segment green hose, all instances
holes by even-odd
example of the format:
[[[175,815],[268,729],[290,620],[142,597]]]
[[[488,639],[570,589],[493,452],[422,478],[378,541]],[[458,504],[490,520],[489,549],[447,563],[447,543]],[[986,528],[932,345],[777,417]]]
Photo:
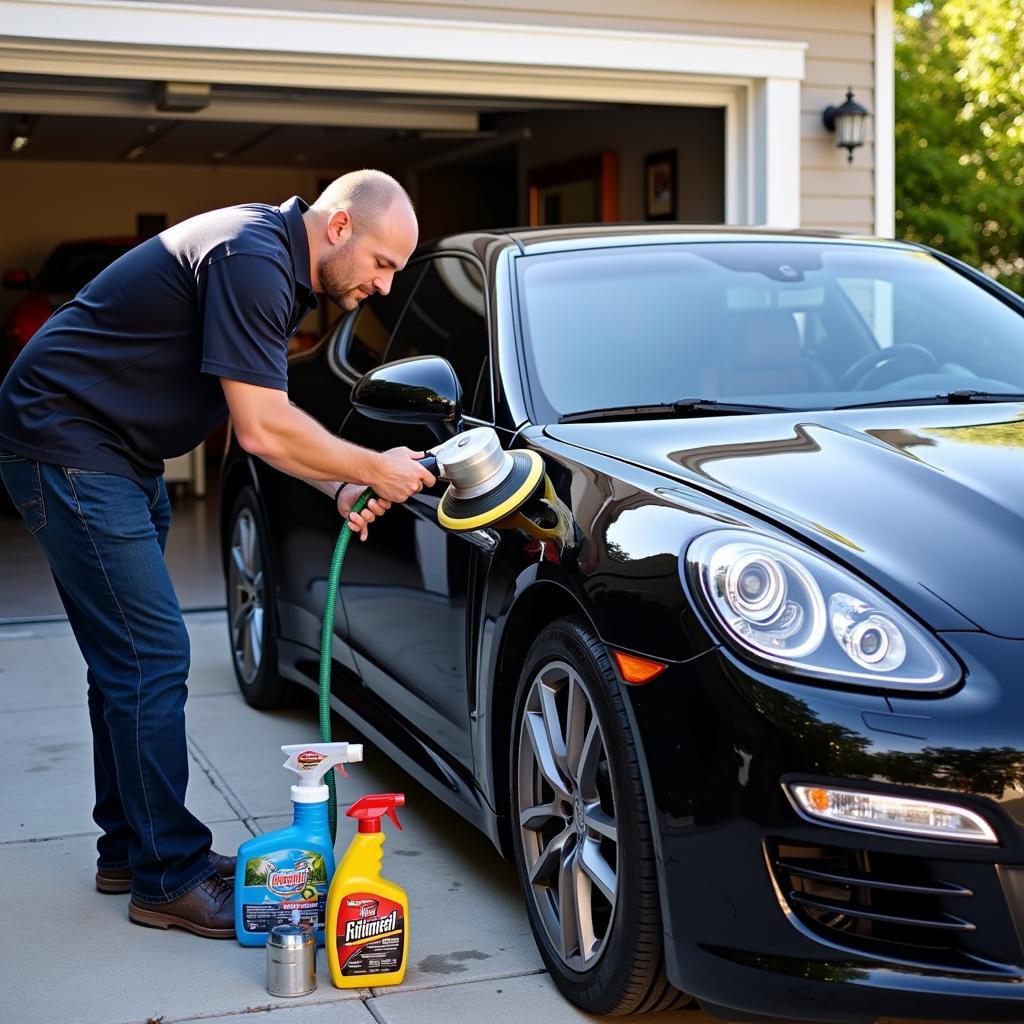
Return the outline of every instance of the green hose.
[[[344,557],[353,532],[345,520],[337,540],[329,572],[322,625],[319,684],[320,738],[325,742],[332,742],[330,699],[330,691],[336,596]],[[336,793],[334,771],[327,772],[326,782],[329,790],[328,815],[332,845],[335,840],[337,823]],[[374,496],[372,489],[367,488],[352,507],[351,512],[360,512]]]

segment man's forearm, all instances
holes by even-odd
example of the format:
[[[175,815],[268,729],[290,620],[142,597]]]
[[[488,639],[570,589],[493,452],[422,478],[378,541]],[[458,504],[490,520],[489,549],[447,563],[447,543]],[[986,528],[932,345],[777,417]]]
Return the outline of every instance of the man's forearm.
[[[263,421],[254,437],[238,438],[243,447],[283,472],[306,480],[324,492],[333,495],[341,478],[354,482],[365,482],[374,478],[378,453],[365,449],[334,436],[308,415],[293,405],[287,404],[276,410],[274,416]]]
[[[308,481],[317,481],[336,489],[339,480],[371,487],[385,501],[404,501],[425,486],[431,486],[436,478],[418,461],[424,454],[400,446],[378,453],[335,437],[315,420],[290,403],[286,392],[222,378],[222,385],[238,441],[244,450],[286,473]]]

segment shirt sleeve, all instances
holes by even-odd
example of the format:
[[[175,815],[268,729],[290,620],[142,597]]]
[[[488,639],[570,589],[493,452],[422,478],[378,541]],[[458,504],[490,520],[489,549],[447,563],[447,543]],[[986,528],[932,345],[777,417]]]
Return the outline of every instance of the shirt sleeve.
[[[273,258],[256,254],[232,253],[213,260],[204,267],[200,288],[203,340],[201,372],[242,382],[287,391],[288,326],[293,304],[293,284],[287,270]]]

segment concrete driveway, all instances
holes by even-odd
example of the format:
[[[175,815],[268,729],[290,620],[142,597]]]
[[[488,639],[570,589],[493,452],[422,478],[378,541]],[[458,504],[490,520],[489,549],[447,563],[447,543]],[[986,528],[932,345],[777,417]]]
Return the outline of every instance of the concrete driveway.
[[[562,999],[544,971],[533,941],[512,868],[488,842],[367,743],[364,762],[350,767],[350,779],[339,788],[339,804],[368,792],[405,791],[402,833],[391,828],[385,848],[385,873],[408,889],[411,906],[411,954],[406,979],[402,987],[340,991],[332,987],[321,950],[316,993],[299,1000],[276,999],[266,994],[264,951],[173,930],[165,932],[133,926],[127,921],[127,896],[103,896],[94,890],[96,828],[92,821],[91,739],[85,700],[84,665],[66,624],[0,628],[0,771],[4,780],[0,809],[0,905],[5,909],[0,946],[3,971],[0,1023],[101,1024],[195,1020],[237,1024],[272,1010],[271,1024],[428,1024],[454,1021],[520,1024],[525,1019],[553,1024],[600,1019],[578,1012]],[[290,775],[281,768],[280,744],[314,741],[319,737],[314,696],[301,709],[257,713],[240,698],[229,663],[223,613],[186,616],[192,641],[192,671],[187,716],[192,771],[187,803],[213,829],[215,850],[233,854],[242,840],[290,822]],[[712,1024],[704,1014],[692,1011],[632,1018],[644,1024]],[[336,720],[335,740],[363,738]],[[353,830],[347,818],[339,829],[339,855]]]

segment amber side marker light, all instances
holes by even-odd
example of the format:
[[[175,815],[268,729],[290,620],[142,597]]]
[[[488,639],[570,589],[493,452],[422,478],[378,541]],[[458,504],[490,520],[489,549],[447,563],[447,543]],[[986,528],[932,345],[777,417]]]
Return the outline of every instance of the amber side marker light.
[[[642,684],[650,681],[662,673],[667,666],[666,664],[615,650],[612,653],[619,671],[625,681],[634,684]]]

